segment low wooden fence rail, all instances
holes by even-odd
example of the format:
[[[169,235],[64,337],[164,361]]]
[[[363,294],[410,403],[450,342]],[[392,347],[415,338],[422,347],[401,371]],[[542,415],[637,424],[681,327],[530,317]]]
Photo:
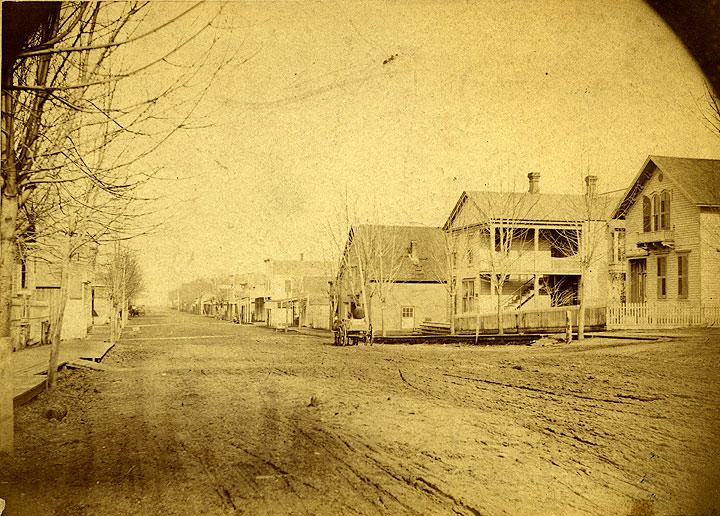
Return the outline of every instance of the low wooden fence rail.
[[[513,332],[545,332],[564,331],[566,323],[566,312],[570,311],[572,326],[577,328],[577,317],[579,306],[571,306],[557,307],[540,310],[522,310],[504,311],[502,317],[504,331]],[[466,313],[456,315],[456,332],[473,332],[478,328],[479,333],[497,333],[497,313]],[[587,307],[585,311],[585,326],[587,330],[600,330],[605,328],[606,322],[606,307]]]

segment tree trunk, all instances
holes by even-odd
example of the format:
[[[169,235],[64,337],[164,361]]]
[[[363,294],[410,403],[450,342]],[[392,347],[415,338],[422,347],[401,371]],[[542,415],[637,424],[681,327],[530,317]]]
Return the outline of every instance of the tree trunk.
[[[15,256],[15,225],[17,213],[17,195],[11,195],[12,190],[6,182],[2,192],[2,203],[0,207],[0,349],[0,452],[13,453],[13,383],[11,363],[12,359],[13,335],[11,324],[12,297]]]
[[[122,306],[122,310],[121,327],[123,328],[127,325],[129,312],[129,304],[127,298],[124,297],[121,306]]]
[[[455,327],[455,304],[456,302],[455,297],[455,293],[451,290],[449,293],[449,305],[450,331],[450,335],[455,335],[456,330]]]
[[[566,310],[566,325],[565,338],[565,342],[569,344],[572,340],[572,329],[571,312],[568,310]]]
[[[367,292],[368,289],[365,280],[365,275],[361,261],[358,255],[358,267],[362,292],[363,303],[365,314],[364,314],[369,324],[371,324],[371,315],[370,300],[368,299]]]
[[[479,335],[480,315],[478,311],[477,313],[477,307],[474,307],[476,311],[476,315],[475,334],[475,344],[477,344],[479,339]]]
[[[579,341],[584,339],[585,319],[585,307],[584,284],[584,279],[585,275],[584,273],[580,275],[579,284],[579,304],[577,325],[578,327],[578,339]]]
[[[2,100],[2,111],[9,116],[2,116],[2,174],[0,198],[0,452],[12,453],[14,445],[13,388],[11,361],[13,334],[11,324],[12,290],[16,252],[16,229],[19,198],[17,184],[18,174],[13,147],[13,126],[12,122],[13,104],[11,95],[3,83]]]
[[[121,318],[120,325],[122,329],[126,326],[128,317],[128,302],[126,292],[127,277],[126,272],[126,266],[127,258],[125,254],[123,257],[122,268],[121,283],[120,287],[121,293]]]
[[[112,345],[116,344],[117,340],[116,314],[116,301],[113,295],[110,300],[110,305],[109,309],[110,311],[109,315],[110,337],[110,341]]]
[[[385,317],[384,319],[385,313],[385,305],[384,301],[381,300],[381,333],[384,338],[386,335],[386,330],[384,322],[385,322]]]
[[[498,335],[504,335],[503,321],[502,304],[501,295],[502,289],[502,285],[496,285],[497,301],[497,315]]]
[[[63,258],[61,274],[60,291],[59,295],[57,315],[53,325],[50,354],[47,376],[47,388],[52,389],[56,386],[61,336],[65,310],[68,296],[69,270],[71,265],[69,253],[70,249],[69,236],[68,239],[68,251]]]

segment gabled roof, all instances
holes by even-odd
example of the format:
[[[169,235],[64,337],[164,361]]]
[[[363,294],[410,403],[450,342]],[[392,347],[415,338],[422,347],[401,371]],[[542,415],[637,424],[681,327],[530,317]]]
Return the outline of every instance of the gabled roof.
[[[553,194],[505,192],[465,191],[461,196],[442,229],[447,230],[465,205],[472,205],[475,209],[478,223],[486,223],[492,221],[540,222],[573,223],[586,220],[589,212],[586,196],[574,194]],[[606,202],[601,193],[597,197],[600,208],[598,217],[602,219],[603,213],[602,205]]]
[[[705,206],[720,207],[720,159],[706,159],[684,158],[652,155],[648,157],[613,213],[613,218],[623,218],[635,201],[654,171],[655,166],[687,197],[690,202],[698,206]]]
[[[385,254],[387,263],[383,262],[385,271],[393,271],[393,282],[441,282],[445,275],[442,269],[446,261],[444,256],[439,256],[445,249],[445,236],[443,230],[438,227],[415,226],[373,225],[362,224],[351,228],[345,253],[347,253],[355,240],[367,242],[375,240],[381,241],[382,245],[391,247]],[[415,242],[415,255],[411,258],[410,251],[410,242]],[[370,281],[378,279],[371,277]]]

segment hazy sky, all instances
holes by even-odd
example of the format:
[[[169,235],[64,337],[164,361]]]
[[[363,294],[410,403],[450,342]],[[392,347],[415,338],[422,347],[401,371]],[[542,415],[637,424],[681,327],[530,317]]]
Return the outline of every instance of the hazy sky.
[[[463,189],[526,188],[527,172],[540,171],[542,192],[572,192],[580,189],[581,176],[589,171],[599,176],[602,191],[626,187],[649,154],[720,158],[720,140],[703,123],[703,77],[689,54],[661,19],[641,1],[588,2],[581,0],[530,2],[233,2],[224,9],[224,23],[234,28],[218,33],[224,45],[238,50],[238,59],[216,77],[199,111],[210,127],[176,136],[153,158],[178,179],[162,183],[162,192],[180,208],[171,221],[155,237],[138,242],[151,289],[168,289],[201,275],[259,269],[264,258],[327,258],[328,222],[337,220],[343,210],[345,191],[361,217],[387,223],[443,224]]]

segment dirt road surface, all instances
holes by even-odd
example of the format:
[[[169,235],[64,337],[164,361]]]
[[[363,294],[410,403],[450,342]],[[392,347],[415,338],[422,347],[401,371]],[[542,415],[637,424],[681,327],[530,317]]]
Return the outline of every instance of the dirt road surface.
[[[76,370],[64,373],[57,390],[17,410],[15,458],[0,457],[0,497],[7,501],[6,516],[137,515],[444,515],[711,515],[720,509],[720,330],[655,341],[593,339],[582,344],[539,343],[529,346],[382,345],[339,348],[330,345],[330,338],[282,333],[195,316],[166,313],[133,319],[122,340],[103,361],[106,371]],[[49,406],[69,409],[62,422],[44,417]]]

